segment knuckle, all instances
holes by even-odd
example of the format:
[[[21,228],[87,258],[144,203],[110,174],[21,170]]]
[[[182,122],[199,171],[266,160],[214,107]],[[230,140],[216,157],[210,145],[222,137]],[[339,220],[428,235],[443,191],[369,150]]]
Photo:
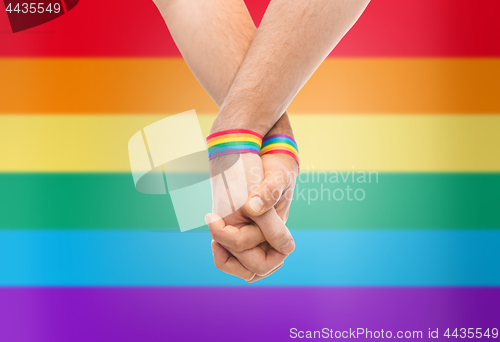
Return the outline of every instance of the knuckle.
[[[233,249],[238,252],[244,251],[246,246],[245,240],[239,236],[236,236],[233,240]]]
[[[276,242],[283,242],[288,239],[288,235],[287,232],[281,229],[280,230],[276,230],[270,234],[269,239],[270,240]]]
[[[276,203],[274,202],[278,201],[281,196],[281,191],[278,187],[278,186],[273,183],[272,183],[265,185],[264,198],[264,202],[271,202]]]

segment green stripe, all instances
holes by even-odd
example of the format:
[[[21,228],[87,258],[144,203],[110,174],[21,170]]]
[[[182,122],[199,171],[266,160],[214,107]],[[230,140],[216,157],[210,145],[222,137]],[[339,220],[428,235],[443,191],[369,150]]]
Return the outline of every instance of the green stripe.
[[[210,147],[209,148],[208,150],[211,151],[211,150],[216,148],[229,146],[240,145],[251,145],[259,148],[262,147],[258,144],[254,142],[248,141],[237,141],[235,142],[229,142],[217,144]]]
[[[500,228],[500,173],[472,173],[468,174],[436,173],[379,173],[378,182],[364,183],[352,182],[351,176],[347,182],[329,183],[321,176],[323,183],[317,183],[317,177],[306,179],[307,173],[303,173],[296,189],[288,223],[293,228]],[[177,224],[169,196],[141,194],[135,190],[131,174],[125,173],[89,173],[85,174],[71,173],[27,173],[23,174],[1,173],[0,178],[0,228],[159,228],[176,229]],[[347,198],[347,185],[351,189],[363,189],[366,198],[361,201],[353,200],[354,192],[350,191],[351,202]],[[341,188],[344,192],[344,200],[338,201],[333,199],[327,200],[328,192],[339,197]],[[319,195],[323,192],[324,200],[313,200],[315,193]],[[308,204],[308,192],[311,199]],[[358,191],[358,199],[362,193]]]

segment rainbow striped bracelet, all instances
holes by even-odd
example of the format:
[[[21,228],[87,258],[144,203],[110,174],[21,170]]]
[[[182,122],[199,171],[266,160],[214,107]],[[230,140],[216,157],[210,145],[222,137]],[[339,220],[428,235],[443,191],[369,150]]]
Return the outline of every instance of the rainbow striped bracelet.
[[[259,154],[262,141],[262,136],[252,131],[244,129],[233,129],[218,132],[210,135],[206,138],[208,148],[209,160],[222,155],[237,153],[250,153]]]
[[[299,158],[298,147],[294,139],[288,135],[282,134],[276,134],[265,138],[262,144],[260,155],[280,153],[287,154],[293,157],[299,165]]]

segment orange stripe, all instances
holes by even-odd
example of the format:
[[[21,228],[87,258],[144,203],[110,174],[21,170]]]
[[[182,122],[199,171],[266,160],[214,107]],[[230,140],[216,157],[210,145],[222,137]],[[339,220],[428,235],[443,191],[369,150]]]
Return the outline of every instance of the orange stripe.
[[[119,113],[176,113],[195,108],[198,113],[214,113],[219,109],[198,83],[183,60],[179,59],[31,59],[0,59],[0,72],[2,79],[0,86],[0,113],[48,113],[53,114],[82,113],[86,114]],[[424,114],[428,113],[453,114],[500,113],[500,59],[330,59],[325,61],[297,96],[289,108],[290,112],[315,113],[376,113],[391,114],[411,113]]]
[[[207,143],[207,147],[211,147],[216,145],[218,144],[230,142],[252,142],[257,144],[260,146],[262,142],[261,140],[254,137],[255,138],[221,138],[213,140]]]
[[[290,152],[297,153],[298,155],[298,151],[293,147],[287,144],[280,143],[282,144],[272,144],[265,147],[261,149],[261,153],[264,153],[268,151],[277,149],[284,150],[289,150]]]
[[[258,140],[262,141],[261,140],[263,139],[259,139],[256,135],[244,133],[236,133],[234,134],[227,134],[219,136],[209,139],[207,139],[207,144],[211,144],[210,143],[219,139],[225,139],[232,138],[230,139],[239,138],[248,138]]]

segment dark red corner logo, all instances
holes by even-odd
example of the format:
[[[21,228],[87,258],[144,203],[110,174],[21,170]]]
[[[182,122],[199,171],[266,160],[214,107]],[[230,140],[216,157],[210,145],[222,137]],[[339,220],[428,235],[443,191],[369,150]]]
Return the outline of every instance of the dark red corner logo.
[[[57,18],[63,15],[72,9],[78,4],[79,0],[47,0],[44,2],[32,2],[20,1],[4,0],[5,7],[12,30],[14,33],[35,27]]]

